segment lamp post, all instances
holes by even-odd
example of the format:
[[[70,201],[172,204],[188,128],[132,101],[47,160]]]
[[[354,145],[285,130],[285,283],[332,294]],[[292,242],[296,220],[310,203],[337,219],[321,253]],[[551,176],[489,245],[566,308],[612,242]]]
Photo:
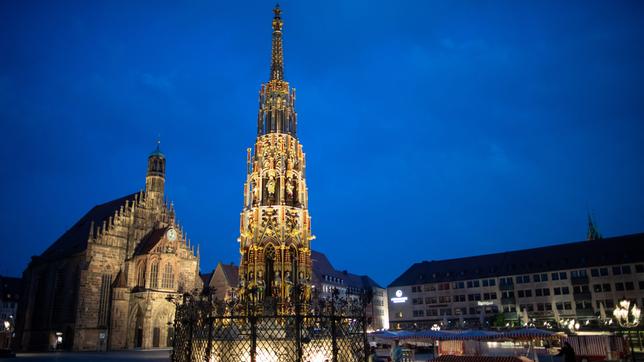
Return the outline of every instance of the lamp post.
[[[618,303],[613,312],[613,315],[621,327],[628,328],[633,328],[639,326],[641,312],[640,308],[635,304],[627,300],[623,300]]]
[[[12,349],[12,341],[14,328],[13,319],[13,315],[9,315],[9,319],[4,321],[3,326],[4,326],[4,330],[8,333],[9,337],[8,338],[8,343],[7,348],[10,352]]]

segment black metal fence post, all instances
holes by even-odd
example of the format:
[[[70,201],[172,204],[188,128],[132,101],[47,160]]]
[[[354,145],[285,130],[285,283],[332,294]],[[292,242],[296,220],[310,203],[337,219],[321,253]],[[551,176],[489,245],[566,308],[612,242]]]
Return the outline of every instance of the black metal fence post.
[[[294,287],[295,301],[295,322],[296,356],[296,362],[301,362],[303,357],[302,340],[302,326],[301,303],[301,298],[302,292],[301,287],[299,284]]]
[[[334,288],[332,293],[331,306],[331,323],[332,345],[332,362],[338,362],[338,352],[337,337],[336,314],[335,304],[336,302],[336,298],[338,294],[338,290]]]
[[[177,324],[178,316],[180,313],[180,308],[179,306],[175,306],[175,317],[173,323],[173,331],[174,335],[172,341],[172,349],[170,361],[175,362],[177,361],[177,357],[176,352],[177,351],[176,334],[178,328]],[[170,323],[169,321],[168,324]]]
[[[373,299],[373,290],[368,290],[364,291],[361,302],[362,310],[362,327],[364,343],[364,358],[365,362],[368,362],[368,359],[371,352],[367,336],[367,326],[368,322],[367,313],[367,308]]]
[[[251,337],[250,352],[250,356],[251,362],[256,362],[256,357],[257,335],[257,330],[256,326],[257,318],[255,315],[250,315],[249,318],[251,329]]]
[[[214,317],[213,319],[211,315],[207,319],[208,325],[209,323],[208,330],[208,337],[206,354],[205,358],[205,362],[209,362],[211,357],[212,351],[213,330]]]
[[[191,362],[192,361],[193,345],[193,330],[194,330],[193,326],[195,322],[194,318],[190,318],[189,329],[188,347],[187,356],[188,354],[188,358],[187,360]]]
[[[185,303],[180,305],[172,294],[168,294],[165,299],[170,303],[174,304],[175,308],[175,314],[173,324],[172,350],[170,358],[171,362],[178,362],[177,355],[177,337],[178,325],[177,321],[179,320],[179,316],[183,313],[183,308],[185,307]],[[182,300],[185,302],[185,295]],[[170,322],[167,323],[170,325]]]
[[[368,362],[368,358],[370,353],[370,348],[367,336],[367,325],[366,312],[364,312],[362,318],[362,323],[363,339],[364,361]]]

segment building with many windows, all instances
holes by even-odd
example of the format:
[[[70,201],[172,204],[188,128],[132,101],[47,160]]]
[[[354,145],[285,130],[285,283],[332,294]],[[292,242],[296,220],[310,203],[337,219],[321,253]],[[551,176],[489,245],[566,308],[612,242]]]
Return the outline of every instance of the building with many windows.
[[[607,238],[589,237],[586,241],[508,252],[439,261],[424,261],[414,264],[388,286],[389,318],[392,329],[426,328],[436,324],[445,324],[455,327],[462,327],[519,321],[526,318],[540,326],[547,321],[554,323],[562,319],[575,319],[579,321],[594,321],[605,315],[610,318],[612,310],[618,301],[625,299],[633,300],[641,307],[644,303],[644,233]]]
[[[349,298],[361,296],[370,293],[372,297],[371,302],[367,306],[367,318],[371,321],[370,328],[374,330],[388,329],[389,326],[386,297],[386,290],[379,285],[367,275],[358,275],[350,273],[345,270],[341,271],[334,268],[326,256],[322,253],[316,251],[312,251],[314,298],[319,299],[331,298],[334,288],[338,291],[338,296]]]

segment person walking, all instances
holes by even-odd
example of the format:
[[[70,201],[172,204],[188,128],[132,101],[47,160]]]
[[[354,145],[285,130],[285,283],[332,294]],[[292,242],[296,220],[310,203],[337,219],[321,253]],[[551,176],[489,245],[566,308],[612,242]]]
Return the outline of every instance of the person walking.
[[[403,354],[402,349],[399,345],[399,340],[396,339],[390,353],[391,358],[392,362],[402,362],[402,360]]]

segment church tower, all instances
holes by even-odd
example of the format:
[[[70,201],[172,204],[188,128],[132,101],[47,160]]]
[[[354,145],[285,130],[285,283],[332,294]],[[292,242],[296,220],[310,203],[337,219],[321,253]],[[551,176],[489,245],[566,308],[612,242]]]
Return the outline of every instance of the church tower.
[[[165,173],[165,166],[166,162],[164,154],[160,150],[160,141],[159,141],[155,150],[149,155],[146,178],[146,197],[152,200],[159,205],[163,204],[164,195]]]
[[[297,115],[295,111],[295,92],[284,79],[281,9],[276,5],[272,26],[272,54],[270,80],[261,86],[259,94],[258,130],[254,150],[248,149],[247,160],[247,177],[244,187],[244,204],[240,222],[240,294],[243,301],[254,303],[257,312],[285,314],[292,312],[295,305],[295,296],[299,294],[301,305],[305,308],[310,303],[312,273],[310,243],[313,238],[310,231],[311,221],[308,211],[308,193],[305,176],[305,155],[297,136]]]

